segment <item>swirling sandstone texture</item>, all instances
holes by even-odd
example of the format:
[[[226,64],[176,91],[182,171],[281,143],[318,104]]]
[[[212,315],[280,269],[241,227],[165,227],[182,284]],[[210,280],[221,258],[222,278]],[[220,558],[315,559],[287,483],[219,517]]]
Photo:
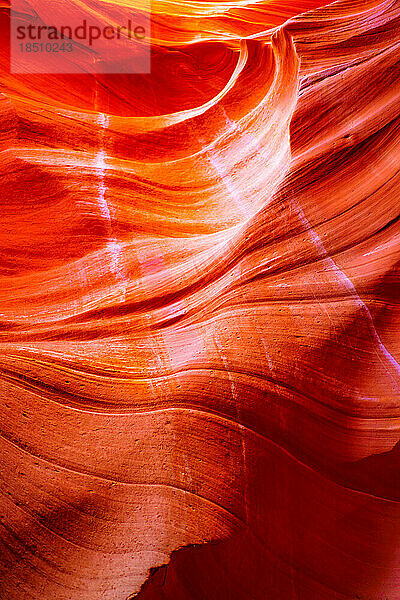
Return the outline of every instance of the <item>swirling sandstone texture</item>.
[[[152,70],[150,75],[10,75],[7,49],[8,7],[1,2],[2,72],[0,106],[1,183],[0,240],[0,376],[1,395],[0,598],[9,600],[187,600],[400,600],[400,490],[399,399],[400,379],[400,230],[399,3],[391,0],[340,0],[331,4],[316,0],[152,1]]]

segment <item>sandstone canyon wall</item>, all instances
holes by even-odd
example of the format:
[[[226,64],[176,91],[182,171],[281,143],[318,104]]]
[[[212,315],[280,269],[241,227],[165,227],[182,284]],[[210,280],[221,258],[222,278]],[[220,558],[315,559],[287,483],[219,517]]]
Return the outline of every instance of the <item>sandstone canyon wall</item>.
[[[273,0],[192,2],[153,0],[151,74],[11,74],[8,64],[9,6],[0,2],[1,17],[0,376],[1,397],[0,594],[1,600],[323,600],[400,600],[400,454],[399,159],[400,153],[399,2],[390,0]],[[71,0],[70,10],[91,4]]]

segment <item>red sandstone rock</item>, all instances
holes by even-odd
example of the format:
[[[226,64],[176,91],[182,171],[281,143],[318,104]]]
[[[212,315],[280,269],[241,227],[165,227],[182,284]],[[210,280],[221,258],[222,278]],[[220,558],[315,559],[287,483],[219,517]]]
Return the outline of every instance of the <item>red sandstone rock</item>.
[[[0,248],[1,485],[0,508],[0,596],[6,600],[125,600],[136,595],[142,600],[399,600],[399,564],[399,268],[399,3],[354,1],[273,3],[265,2],[153,3],[153,66],[151,75],[9,75],[7,45],[2,46]],[[8,29],[7,9],[2,8],[2,32]]]

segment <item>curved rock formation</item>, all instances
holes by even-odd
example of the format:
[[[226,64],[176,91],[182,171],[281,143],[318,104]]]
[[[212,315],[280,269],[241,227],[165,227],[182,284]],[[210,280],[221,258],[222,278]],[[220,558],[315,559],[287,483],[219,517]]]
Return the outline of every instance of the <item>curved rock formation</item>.
[[[1,396],[0,596],[7,600],[124,600],[134,598],[152,600],[399,600],[399,554],[400,281],[399,162],[399,3],[391,0],[340,0],[331,4],[317,0],[201,2],[154,1],[152,8],[152,72],[148,75],[14,75],[9,73],[7,41],[2,45],[0,248],[0,376]],[[8,7],[1,3],[1,30],[5,40],[9,25]]]

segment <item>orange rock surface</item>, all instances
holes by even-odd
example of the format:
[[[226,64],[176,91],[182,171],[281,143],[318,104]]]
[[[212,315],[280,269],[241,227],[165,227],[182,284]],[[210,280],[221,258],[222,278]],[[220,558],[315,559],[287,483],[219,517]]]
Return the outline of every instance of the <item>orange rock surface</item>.
[[[192,2],[154,0],[152,7],[152,69],[150,74],[10,75],[8,42],[9,8],[1,2],[1,16],[0,377],[1,394],[0,597],[5,600],[293,600],[400,600],[400,489],[400,326],[399,29],[400,3],[390,0],[340,0],[331,4],[317,0]]]

